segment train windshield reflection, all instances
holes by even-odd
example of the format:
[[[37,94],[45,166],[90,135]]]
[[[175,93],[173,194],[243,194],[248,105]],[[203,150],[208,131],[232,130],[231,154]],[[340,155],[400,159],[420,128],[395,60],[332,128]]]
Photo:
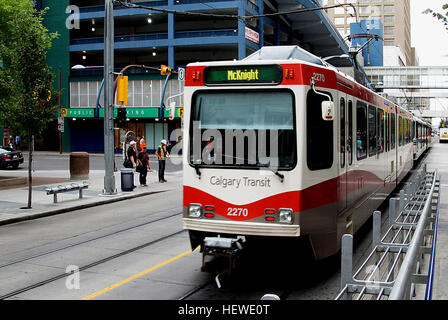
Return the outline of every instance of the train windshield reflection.
[[[209,90],[205,91],[198,91],[193,98],[190,137],[190,163],[196,165],[204,165],[234,167],[276,167],[288,170],[294,168],[296,161],[296,144],[294,114],[294,101],[292,92],[288,90],[238,90]]]

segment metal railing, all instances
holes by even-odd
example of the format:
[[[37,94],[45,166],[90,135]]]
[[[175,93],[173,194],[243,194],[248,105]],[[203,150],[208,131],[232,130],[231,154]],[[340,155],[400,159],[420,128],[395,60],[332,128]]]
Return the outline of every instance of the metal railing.
[[[426,285],[426,292],[421,299],[431,299],[432,282],[434,270],[438,215],[439,187],[437,172],[427,173],[425,166],[413,183],[407,184],[405,190],[400,190],[400,199],[394,198],[390,199],[389,214],[389,228],[382,238],[381,235],[381,211],[375,211],[373,217],[373,232],[372,251],[353,276],[353,236],[348,234],[344,235],[342,240],[341,263],[341,291],[335,300],[363,300],[367,299],[386,300],[398,300],[411,299],[416,296],[417,291],[421,292],[419,285]],[[426,273],[421,271],[426,268]]]
[[[175,38],[184,38],[207,37],[237,36],[238,34],[237,29],[217,29],[213,30],[204,30],[182,31],[175,32]],[[152,33],[150,34],[142,34],[120,35],[114,37],[114,43],[124,42],[156,40],[164,40],[168,39],[168,33]],[[71,45],[94,44],[104,43],[104,37],[91,37],[89,38],[82,38],[72,39]]]

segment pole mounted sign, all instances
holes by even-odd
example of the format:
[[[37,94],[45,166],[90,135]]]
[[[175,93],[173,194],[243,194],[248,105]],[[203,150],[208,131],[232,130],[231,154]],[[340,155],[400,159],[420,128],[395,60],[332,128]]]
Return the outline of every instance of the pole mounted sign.
[[[67,114],[67,109],[65,108],[61,108],[60,111],[58,118],[58,132],[59,130],[62,134],[64,131],[64,119]]]
[[[184,81],[185,79],[185,68],[178,68],[178,80]]]
[[[245,27],[245,37],[246,39],[251,41],[255,43],[255,44],[259,44],[259,33],[247,27]]]

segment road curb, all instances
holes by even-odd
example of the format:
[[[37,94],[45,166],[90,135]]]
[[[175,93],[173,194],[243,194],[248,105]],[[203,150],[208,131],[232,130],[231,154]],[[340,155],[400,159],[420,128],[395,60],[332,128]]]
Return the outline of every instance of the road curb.
[[[3,176],[1,177],[2,186],[11,186],[11,187],[19,185],[26,184],[28,181],[27,177],[11,177]]]
[[[84,209],[93,207],[112,203],[131,199],[149,195],[154,194],[166,192],[171,189],[165,190],[144,192],[125,196],[121,196],[116,198],[110,198],[102,200],[95,202],[83,204],[76,206],[51,210],[43,212],[28,215],[24,216],[7,219],[0,221],[0,226],[36,219],[65,213],[72,211]]]

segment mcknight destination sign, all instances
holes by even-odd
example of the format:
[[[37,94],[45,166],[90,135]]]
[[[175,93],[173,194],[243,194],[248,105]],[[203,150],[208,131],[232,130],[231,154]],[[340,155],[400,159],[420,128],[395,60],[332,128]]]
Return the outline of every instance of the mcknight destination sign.
[[[282,68],[278,65],[265,65],[261,66],[219,67],[207,67],[204,71],[204,83],[207,85],[227,85],[260,84],[279,84],[282,79]]]

